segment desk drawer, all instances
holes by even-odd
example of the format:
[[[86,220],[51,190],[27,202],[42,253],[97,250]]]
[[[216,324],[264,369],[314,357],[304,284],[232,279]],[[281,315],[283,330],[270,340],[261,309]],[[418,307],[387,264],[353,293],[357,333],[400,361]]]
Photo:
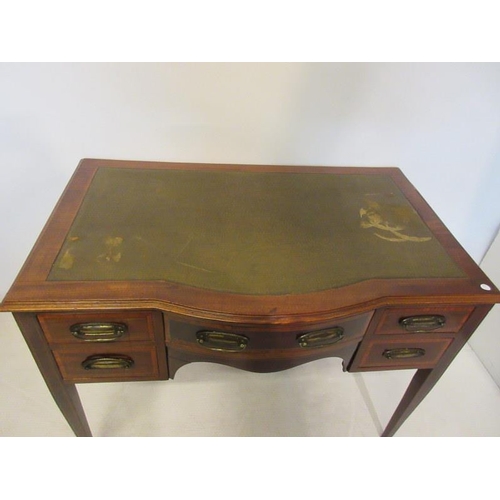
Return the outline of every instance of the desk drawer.
[[[143,341],[154,341],[154,328],[153,313],[148,311],[97,311],[95,312],[61,313],[46,313],[38,314],[38,319],[47,339],[50,344],[76,344]]]
[[[283,370],[324,357],[338,357],[343,359],[343,367],[347,366],[365,333],[374,312],[373,311],[359,315],[341,318],[324,324],[319,324],[302,329],[288,325],[271,325],[260,332],[242,325],[233,326],[216,322],[195,323],[167,320],[166,340],[168,348],[170,377],[173,377],[179,367],[189,362],[212,362],[256,372],[269,372]]]
[[[416,335],[408,339],[404,339],[391,337],[383,337],[375,338],[362,345],[357,355],[355,362],[356,368],[361,370],[366,369],[395,369],[432,368],[439,360],[451,343],[454,338],[450,337],[429,338],[427,335]]]
[[[170,321],[167,336],[167,343],[176,344],[199,349],[203,352],[217,351],[235,354],[254,351],[292,349],[303,351],[326,349],[358,339],[364,335],[373,312],[370,312],[346,318],[341,318],[329,324],[306,328],[302,330],[295,328],[271,326],[268,330],[258,331],[248,329],[244,326],[236,327],[215,323],[199,324]]]
[[[54,350],[53,354],[56,360],[64,380],[70,382],[96,382],[138,380],[151,380],[160,378],[159,373],[157,356],[155,347],[148,344],[122,348],[122,346],[105,344],[97,346],[69,346]]]
[[[410,334],[457,333],[461,328],[472,312],[474,308],[471,306],[447,306],[417,307],[407,307],[389,308],[385,310],[376,328],[376,334]]]

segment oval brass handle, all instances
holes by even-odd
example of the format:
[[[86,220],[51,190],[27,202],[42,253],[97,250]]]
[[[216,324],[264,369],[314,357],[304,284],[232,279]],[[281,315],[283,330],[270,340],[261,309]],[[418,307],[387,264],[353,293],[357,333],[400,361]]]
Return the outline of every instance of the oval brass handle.
[[[82,362],[82,366],[85,370],[102,369],[131,369],[134,365],[134,360],[128,356],[124,355],[94,355],[87,358]]]
[[[303,334],[297,337],[297,341],[300,347],[305,348],[309,348],[329,346],[338,342],[344,338],[344,329],[341,327],[334,327],[329,329]]]
[[[432,331],[443,327],[446,322],[446,318],[441,315],[419,315],[415,316],[405,317],[399,320],[399,324],[406,330],[413,333],[424,332]]]
[[[388,359],[405,359],[416,358],[421,357],[425,355],[425,349],[419,348],[394,348],[392,349],[388,349],[384,351],[382,355]]]
[[[214,331],[200,331],[196,333],[196,337],[198,344],[208,349],[219,351],[232,352],[236,352],[244,350],[247,347],[249,339],[245,336],[238,334]]]
[[[89,342],[108,342],[113,341],[123,336],[127,330],[127,325],[122,323],[105,323],[92,322],[88,323],[81,323],[75,324],[70,327],[70,331],[74,337]]]

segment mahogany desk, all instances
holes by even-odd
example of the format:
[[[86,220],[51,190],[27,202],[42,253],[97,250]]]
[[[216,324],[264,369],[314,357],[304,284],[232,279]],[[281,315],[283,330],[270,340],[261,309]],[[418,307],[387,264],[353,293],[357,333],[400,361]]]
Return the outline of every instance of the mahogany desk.
[[[500,302],[500,293],[457,242],[398,168],[332,168],[164,163],[84,159],[78,167],[0,309],[12,312],[55,400],[76,435],[91,436],[75,383],[171,379],[183,364],[199,361],[219,363],[256,372],[278,371],[328,356],[341,357],[345,371],[418,369],[383,435],[392,436],[441,376],[495,302]]]

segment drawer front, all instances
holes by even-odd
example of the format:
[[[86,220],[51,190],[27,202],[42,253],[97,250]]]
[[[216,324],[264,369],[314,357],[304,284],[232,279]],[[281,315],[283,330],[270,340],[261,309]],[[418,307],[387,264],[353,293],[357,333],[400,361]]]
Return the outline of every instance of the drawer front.
[[[413,334],[452,333],[457,333],[461,328],[472,312],[474,308],[471,306],[435,306],[433,307],[407,307],[389,308],[384,311],[376,329],[376,334],[400,334],[409,333]]]
[[[122,346],[105,344],[97,346],[87,346],[83,347],[69,346],[54,350],[53,354],[57,362],[64,380],[70,382],[91,382],[141,380],[152,380],[160,378],[159,373],[157,356],[155,347],[150,345],[127,347],[123,343]]]
[[[416,335],[409,339],[394,339],[394,337],[383,337],[375,338],[362,345],[355,361],[356,364],[359,369],[389,369],[432,368],[439,360],[454,339],[451,337],[429,338],[428,336]]]
[[[195,324],[176,321],[170,321],[167,336],[167,342],[178,347],[183,346],[203,352],[225,352],[234,354],[260,351],[287,350],[309,351],[330,348],[360,339],[364,335],[373,312],[367,313],[347,318],[342,318],[327,325],[321,325],[315,328],[309,328],[302,330],[295,328],[285,331],[272,328],[266,331],[247,330],[244,326],[240,327],[229,327],[223,324]]]
[[[48,313],[38,314],[38,319],[47,339],[50,344],[77,344],[119,342],[154,341],[154,328],[153,313],[146,311],[115,311],[109,312],[97,311],[95,312],[61,313]]]

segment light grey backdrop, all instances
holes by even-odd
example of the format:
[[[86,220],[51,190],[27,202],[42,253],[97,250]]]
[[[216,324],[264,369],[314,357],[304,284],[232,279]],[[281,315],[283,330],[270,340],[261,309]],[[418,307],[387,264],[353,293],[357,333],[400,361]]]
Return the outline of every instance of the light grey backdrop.
[[[6,293],[81,157],[197,162],[369,166],[400,166],[474,259],[479,262],[496,233],[500,220],[500,64],[249,64],[0,64],[0,299]],[[346,375],[341,372],[339,359],[331,358],[276,374],[252,374],[216,365],[194,364],[180,370],[174,383],[146,383],[83,385],[80,390],[93,430],[99,435],[376,435],[387,422],[412,374],[406,371]],[[499,435],[500,391],[467,345],[445,376],[399,432],[405,435]],[[0,317],[0,409],[0,436],[72,435],[53,402],[10,315],[3,313]],[[496,327],[490,325],[488,335],[495,335]]]
[[[484,255],[500,224],[500,64],[430,63],[354,63],[317,64],[309,63],[253,63],[63,64],[0,64],[0,297],[4,296],[79,160],[84,157],[178,161],[358,166],[398,166],[403,170],[477,262]]]

